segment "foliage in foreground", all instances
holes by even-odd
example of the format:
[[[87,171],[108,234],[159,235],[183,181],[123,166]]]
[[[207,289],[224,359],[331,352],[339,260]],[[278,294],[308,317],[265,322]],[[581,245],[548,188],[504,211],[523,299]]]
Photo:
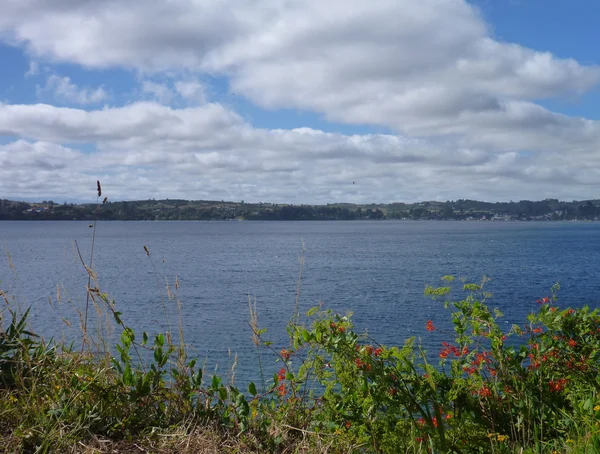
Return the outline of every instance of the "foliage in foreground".
[[[294,317],[288,325],[290,344],[282,349],[262,340],[265,333],[252,322],[257,348],[275,351],[282,367],[267,383],[250,384],[247,390],[240,390],[216,376],[205,377],[195,360],[187,358],[185,344],[175,345],[170,333],[138,336],[123,321],[113,302],[95,288],[89,290],[93,303],[111,313],[122,333],[113,353],[95,351],[88,340],[82,350],[37,338],[27,327],[27,312],[21,314],[7,303],[3,310],[0,337],[0,444],[9,452],[77,452],[105,440],[141,445],[155,452],[185,452],[183,441],[198,440],[198,433],[215,435],[186,452],[371,452],[505,453],[524,452],[600,452],[600,402],[599,389],[600,315],[597,310],[558,308],[556,295],[539,300],[539,311],[531,314],[525,324],[503,331],[497,321],[503,315],[487,307],[484,286],[459,282],[465,297],[442,303],[451,310],[454,332],[441,346],[438,364],[431,364],[412,338],[401,347],[381,345],[354,330],[350,315],[339,315],[318,307],[309,310],[306,324]],[[440,301],[449,298],[454,279],[446,276],[444,287],[428,287],[425,293]],[[431,321],[427,323],[428,331],[438,330]]]

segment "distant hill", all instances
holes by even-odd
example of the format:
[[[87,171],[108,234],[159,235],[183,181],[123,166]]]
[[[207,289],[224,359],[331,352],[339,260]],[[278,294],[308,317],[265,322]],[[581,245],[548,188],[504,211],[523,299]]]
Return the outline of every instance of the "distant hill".
[[[109,202],[101,204],[57,204],[52,201],[34,203],[6,200],[0,200],[0,220],[180,220],[376,220],[393,219],[416,220],[511,220],[535,221],[580,220],[596,221],[600,219],[600,199],[567,202],[554,199],[538,201],[523,200],[516,202],[487,202],[464,199],[443,202],[429,201],[412,203],[362,204],[345,203],[321,205],[304,205],[236,202],[170,199],[152,200]]]

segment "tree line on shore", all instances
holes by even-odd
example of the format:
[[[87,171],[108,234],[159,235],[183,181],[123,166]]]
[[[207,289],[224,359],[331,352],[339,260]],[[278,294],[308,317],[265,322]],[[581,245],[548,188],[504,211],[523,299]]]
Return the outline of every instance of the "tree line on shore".
[[[229,202],[221,201],[195,201],[176,199],[107,202],[102,204],[89,204],[57,203],[45,200],[35,203],[1,199],[0,204],[0,220],[209,220],[382,220],[386,219],[421,220],[509,220],[538,221],[583,220],[592,221],[600,219],[600,199],[568,202],[551,199],[540,201],[523,200],[516,202],[486,202],[464,199],[443,202],[435,201],[412,203],[366,204],[349,204],[345,203],[321,205]]]

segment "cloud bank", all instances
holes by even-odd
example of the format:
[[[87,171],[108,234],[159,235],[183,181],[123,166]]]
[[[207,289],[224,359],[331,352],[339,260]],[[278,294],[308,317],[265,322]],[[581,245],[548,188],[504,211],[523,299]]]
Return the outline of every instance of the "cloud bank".
[[[600,188],[600,122],[588,119],[571,117],[541,107],[542,100],[585,95],[600,83],[600,68],[496,39],[478,10],[464,0],[382,0],[377,2],[329,0],[278,0],[168,1],[7,0],[0,18],[0,37],[10,45],[20,47],[35,63],[76,65],[90,72],[117,68],[129,71],[139,80],[138,98],[119,104],[85,109],[81,107],[111,101],[106,88],[80,87],[67,76],[51,75],[42,89],[64,104],[0,104],[0,133],[11,140],[0,147],[0,191],[4,194],[84,197],[97,176],[116,198],[170,197],[318,203],[338,201],[401,201],[466,197],[493,200],[554,197],[593,198]],[[212,99],[206,77],[226,79],[230,90],[260,109],[287,109],[315,113],[333,124],[385,127],[391,134],[331,134],[299,125],[294,129],[258,128],[231,106]]]

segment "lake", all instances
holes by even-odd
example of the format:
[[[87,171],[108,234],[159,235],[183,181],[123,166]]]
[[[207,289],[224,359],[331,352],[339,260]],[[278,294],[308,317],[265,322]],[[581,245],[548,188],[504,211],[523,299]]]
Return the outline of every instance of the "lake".
[[[380,221],[292,222],[100,222],[97,226],[94,261],[101,289],[111,295],[129,327],[153,331],[169,322],[177,325],[177,303],[166,298],[166,281],[173,291],[176,277],[180,285],[177,292],[185,335],[194,355],[207,360],[208,368],[228,369],[233,352],[239,353],[237,371],[243,380],[257,378],[256,357],[248,323],[248,297],[256,298],[260,326],[268,328],[267,338],[274,341],[276,350],[286,346],[285,325],[294,310],[303,245],[305,261],[301,283],[300,304],[301,313],[320,303],[339,312],[353,311],[357,330],[366,331],[381,343],[399,344],[416,335],[430,351],[436,351],[443,334],[426,332],[424,323],[431,318],[441,328],[450,328],[448,312],[439,303],[422,296],[426,284],[441,285],[440,276],[452,274],[477,282],[485,274],[493,279],[486,286],[495,296],[489,303],[504,312],[507,330],[511,323],[523,323],[526,315],[537,308],[536,299],[549,295],[549,288],[559,280],[561,305],[599,307],[600,223],[438,222]],[[92,231],[85,222],[4,222],[0,222],[0,288],[12,295],[25,306],[32,306],[31,328],[43,335],[76,339],[79,328],[77,310],[84,310],[87,278],[74,245],[76,239],[85,260],[89,260]]]

